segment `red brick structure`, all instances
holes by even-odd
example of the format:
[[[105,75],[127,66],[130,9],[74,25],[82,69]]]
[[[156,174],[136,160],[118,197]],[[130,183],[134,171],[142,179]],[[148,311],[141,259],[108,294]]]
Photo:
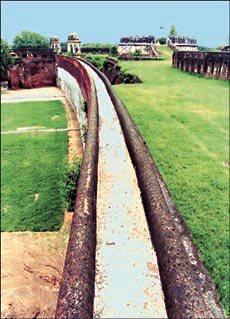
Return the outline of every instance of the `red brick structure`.
[[[26,48],[22,49],[14,49],[12,53],[17,56],[15,59],[15,65],[10,69],[9,74],[10,74],[9,87],[14,90],[22,88],[26,88],[28,89],[32,88],[36,88],[48,86],[56,86],[56,77],[55,56],[51,49],[31,49]]]
[[[172,64],[174,67],[187,72],[196,73],[207,77],[224,79],[225,80],[230,80],[230,56],[229,52],[225,51],[214,52],[212,51],[200,51],[196,52],[190,51],[174,51],[172,58]]]

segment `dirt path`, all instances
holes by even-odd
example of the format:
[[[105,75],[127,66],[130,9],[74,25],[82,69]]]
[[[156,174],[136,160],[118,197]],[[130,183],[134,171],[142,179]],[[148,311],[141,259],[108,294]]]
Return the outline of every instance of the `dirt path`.
[[[72,213],[65,213],[65,221],[62,228],[59,232],[15,232],[11,233],[5,232],[1,234],[1,318],[54,318],[55,309],[58,296],[59,287],[64,263],[65,255],[69,234],[69,230],[72,217]]]
[[[54,318],[60,282],[65,258],[65,254],[69,236],[69,232],[72,218],[72,213],[65,213],[64,224],[59,232],[11,232],[13,233],[5,232],[1,233],[1,318]],[[75,128],[76,130],[68,132],[69,144],[69,152],[68,159],[69,163],[74,157],[82,157],[82,148],[80,136],[79,125],[76,119],[76,114],[71,108],[60,90],[55,87],[47,88],[13,91],[9,91],[3,94],[2,103],[19,101],[60,99],[65,104],[68,123],[68,127]]]

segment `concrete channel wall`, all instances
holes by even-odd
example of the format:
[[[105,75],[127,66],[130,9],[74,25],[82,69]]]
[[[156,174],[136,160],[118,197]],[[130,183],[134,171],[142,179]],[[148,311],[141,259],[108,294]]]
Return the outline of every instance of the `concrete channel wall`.
[[[214,286],[208,273],[200,259],[196,248],[191,238],[188,228],[173,201],[170,193],[154,161],[146,144],[123,103],[116,95],[107,78],[93,66],[85,62],[96,72],[103,81],[117,113],[132,161],[135,168],[140,189],[153,245],[156,250],[168,318],[225,318],[224,312],[218,300]],[[93,318],[94,283],[95,269],[96,223],[96,213],[95,208],[98,150],[98,115],[96,95],[94,84],[82,70],[81,72],[87,81],[90,92],[89,97],[90,111],[88,115],[89,124],[85,150],[76,201],[75,209],[59,297],[56,314],[56,318]],[[79,61],[71,59],[73,64],[78,67]],[[57,57],[57,62],[59,66],[63,57]],[[79,85],[84,89],[87,85]],[[81,76],[79,71],[77,76]]]
[[[69,240],[60,288],[55,318],[92,318],[94,297],[95,261],[96,237],[96,201],[97,179],[98,143],[98,110],[96,92],[94,84],[85,70],[78,61],[65,57],[57,56],[57,66],[67,71],[76,79],[81,89],[82,94],[88,103],[88,130],[80,175],[76,200]]]
[[[80,124],[81,133],[83,148],[85,144],[84,134],[85,130],[84,126],[88,125],[87,124],[87,115],[83,107],[84,107],[84,103],[85,101],[79,85],[76,79],[68,72],[62,68],[58,67],[57,68],[57,85],[64,93],[72,109],[77,116],[78,120]]]

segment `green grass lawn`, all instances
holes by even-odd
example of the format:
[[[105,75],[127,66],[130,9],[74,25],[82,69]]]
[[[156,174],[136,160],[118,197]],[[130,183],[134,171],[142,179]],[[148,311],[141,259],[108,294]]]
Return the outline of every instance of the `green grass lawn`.
[[[5,131],[16,130],[17,128],[24,127],[40,126],[45,127],[42,129],[59,128],[66,128],[67,124],[64,110],[62,105],[60,101],[54,100],[55,101],[43,102],[30,102],[12,103],[8,103],[2,104],[1,109],[1,131]]]
[[[124,102],[147,143],[156,162],[181,213],[184,217],[202,259],[210,273],[215,284],[222,304],[229,315],[229,180],[229,81],[210,79],[186,73],[171,67],[171,51],[167,48],[163,48],[166,58],[162,61],[120,61],[121,66],[128,71],[138,75],[142,80],[143,84],[113,86],[116,92]]]
[[[67,137],[67,132],[57,132],[53,133],[21,133],[1,136],[1,231],[45,231],[58,230],[63,222],[63,200],[60,195],[59,185],[62,179],[67,163],[68,142]],[[14,130],[19,127],[38,126],[43,126],[46,128],[66,128],[67,124],[65,111],[61,101],[50,101],[48,102],[33,102],[9,104],[2,104],[2,131]]]

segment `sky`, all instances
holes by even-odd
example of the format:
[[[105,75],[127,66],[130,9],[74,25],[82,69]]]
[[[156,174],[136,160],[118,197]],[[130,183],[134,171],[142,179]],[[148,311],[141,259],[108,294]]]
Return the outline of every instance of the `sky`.
[[[175,25],[178,35],[185,36],[196,37],[198,45],[214,48],[220,45],[227,44],[229,40],[229,1],[7,1],[3,0],[1,3],[1,38],[5,39],[11,45],[14,38],[17,34],[24,30],[38,33],[49,38],[53,35],[58,35],[61,42],[67,41],[68,35],[72,32],[76,32],[80,37],[82,44],[89,43],[111,43],[118,44],[121,37],[125,36],[146,35],[154,35],[156,38],[161,37],[167,37],[170,31],[171,25]]]

